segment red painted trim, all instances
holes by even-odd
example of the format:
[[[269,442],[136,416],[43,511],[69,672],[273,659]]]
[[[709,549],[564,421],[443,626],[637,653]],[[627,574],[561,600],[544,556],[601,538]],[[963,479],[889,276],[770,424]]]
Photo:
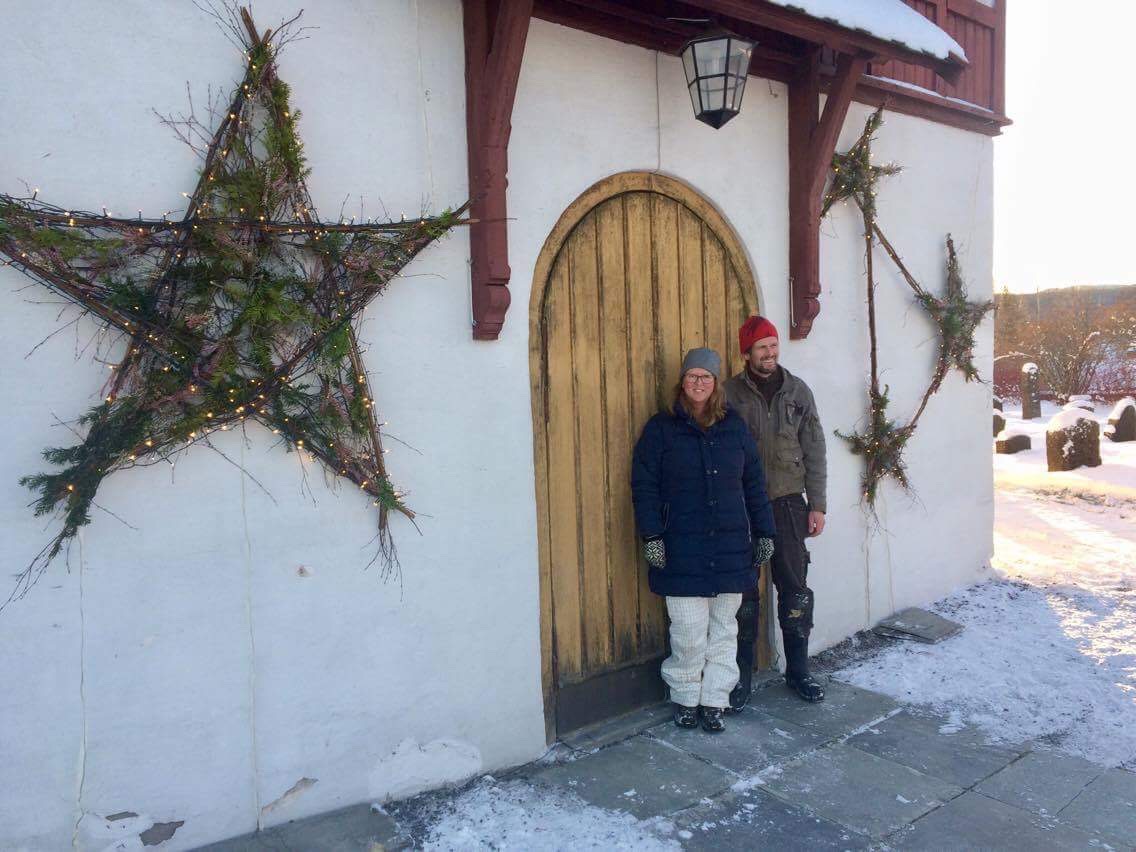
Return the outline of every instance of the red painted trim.
[[[511,115],[533,4],[532,0],[463,0],[463,20],[466,48],[467,128],[471,218],[476,220],[469,228],[471,263],[471,292],[475,339],[492,340],[499,336],[510,303],[506,196],[507,178],[507,152]]]
[[[853,98],[858,102],[874,106],[883,106],[890,111],[922,118],[942,124],[990,136],[1000,135],[1002,128],[1012,123],[1006,116],[963,103],[948,100],[935,94],[916,90],[878,78],[864,78],[859,81]]]
[[[991,28],[996,28],[1004,17],[1005,0],[996,0],[997,5],[994,7],[988,6],[975,0],[937,0],[941,5],[945,5],[947,10],[980,23],[984,26]]]
[[[1004,115],[1005,0],[991,8],[972,0],[931,0],[926,5],[940,25],[953,14],[994,30],[994,48],[966,60],[953,55],[945,61],[760,0],[686,0],[682,13],[703,13],[758,40],[750,74],[789,84],[791,339],[805,339],[819,310],[819,211],[824,183],[837,138],[851,99],[983,134],[996,135],[1009,121]],[[479,221],[470,227],[472,295],[475,339],[497,339],[509,304],[509,267],[506,217],[507,155],[511,113],[531,15],[644,48],[676,54],[689,33],[689,25],[666,19],[675,10],[652,3],[622,3],[615,0],[463,0],[466,48],[467,112],[471,217]],[[992,112],[880,80],[862,78],[870,55],[886,58],[886,74],[911,76],[914,67],[929,68],[961,91],[971,91],[989,75]],[[820,45],[840,55],[836,76],[822,78],[819,60]],[[829,92],[822,118],[816,117],[820,92]],[[803,40],[807,59],[799,58]]]
[[[994,49],[991,61],[993,68],[992,109],[1000,115],[1005,115],[1006,19],[1006,6],[1007,0],[996,0],[997,19],[994,26]]]
[[[789,265],[791,295],[790,339],[801,340],[807,337],[820,310],[819,228],[823,189],[838,138],[859,80],[861,79],[870,57],[862,54],[856,56],[840,55],[837,62],[836,74],[831,83],[823,112],[818,120],[820,86],[820,53],[819,49],[802,65],[799,76],[789,83],[788,117],[789,121]]]

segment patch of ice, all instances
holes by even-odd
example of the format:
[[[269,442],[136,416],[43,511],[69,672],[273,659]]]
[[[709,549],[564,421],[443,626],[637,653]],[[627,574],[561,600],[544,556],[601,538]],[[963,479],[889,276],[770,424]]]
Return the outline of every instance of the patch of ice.
[[[947,721],[939,727],[939,733],[946,735],[957,733],[964,729],[966,726],[963,720],[961,712],[957,710],[951,710]]]

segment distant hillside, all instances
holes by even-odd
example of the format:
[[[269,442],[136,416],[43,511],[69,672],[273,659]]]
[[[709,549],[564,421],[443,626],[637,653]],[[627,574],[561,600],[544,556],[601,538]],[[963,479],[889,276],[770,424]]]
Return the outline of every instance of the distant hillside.
[[[1046,289],[1035,293],[997,293],[995,297],[996,304],[1000,306],[1009,301],[1016,302],[1026,313],[1029,319],[1036,321],[1041,314],[1053,309],[1059,303],[1066,302],[1074,293],[1094,307],[1109,307],[1123,301],[1136,301],[1136,283],[1127,285],[1085,286]]]

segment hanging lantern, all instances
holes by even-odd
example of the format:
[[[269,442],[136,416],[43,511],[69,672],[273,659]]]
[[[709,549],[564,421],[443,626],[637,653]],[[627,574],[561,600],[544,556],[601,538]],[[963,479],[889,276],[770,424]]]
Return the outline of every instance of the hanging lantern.
[[[718,129],[740,112],[741,104],[753,49],[757,43],[724,30],[718,29],[688,41],[681,51],[688,88],[696,119]]]

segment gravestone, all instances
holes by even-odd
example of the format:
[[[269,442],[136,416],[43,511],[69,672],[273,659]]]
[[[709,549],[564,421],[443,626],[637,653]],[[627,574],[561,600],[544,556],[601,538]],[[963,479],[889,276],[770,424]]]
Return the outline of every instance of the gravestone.
[[[993,397],[993,408],[1003,412],[1004,408],[1003,400],[997,397]]]
[[[998,454],[1013,454],[1032,449],[1032,443],[1030,438],[1027,434],[1021,433],[1013,433],[1008,435],[1004,435],[998,438],[995,445],[995,452]]]
[[[1076,409],[1086,411],[1090,413],[1095,413],[1095,405],[1091,400],[1083,397],[1073,396],[1068,400],[1070,401],[1063,406],[1063,410],[1067,410]]]
[[[1003,415],[996,409],[993,412],[993,437],[997,437],[1000,432],[1006,427],[1006,421]]]
[[[1106,436],[1113,442],[1123,442],[1136,441],[1136,401],[1131,397],[1126,397],[1116,404],[1111,413],[1104,431]]]
[[[1022,404],[1022,419],[1027,420],[1035,419],[1041,416],[1039,393],[1038,385],[1039,381],[1038,366],[1030,361],[1022,366],[1020,385],[1020,392]]]
[[[1083,412],[1078,409],[1073,409],[1060,412],[1054,416],[1047,427],[1046,438],[1047,466],[1050,472],[1073,470],[1082,466],[1093,467],[1101,465],[1100,446],[1100,427],[1097,421],[1084,416]]]

